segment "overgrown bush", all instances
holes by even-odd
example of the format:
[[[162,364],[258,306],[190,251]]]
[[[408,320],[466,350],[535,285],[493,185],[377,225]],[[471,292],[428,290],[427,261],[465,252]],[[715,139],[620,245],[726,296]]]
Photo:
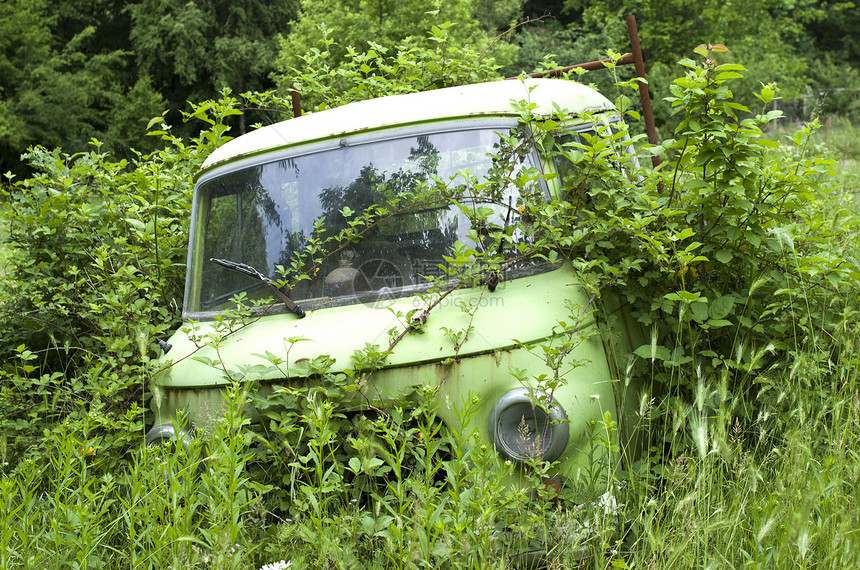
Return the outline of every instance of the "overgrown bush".
[[[628,499],[632,559],[653,566],[783,567],[790,565],[848,566],[858,563],[849,529],[860,517],[856,507],[840,513],[839,503],[852,504],[858,479],[857,332],[858,303],[857,218],[851,193],[846,193],[833,171],[835,161],[812,153],[817,121],[805,126],[780,144],[762,133],[782,113],[768,108],[778,95],[774,87],[766,84],[757,95],[762,107],[751,112],[733,100],[730,84],[744,71],[740,65],[717,62],[724,46],[699,46],[700,61],[682,60],[687,73],[672,84],[669,101],[679,122],[676,137],[648,150],[663,157],[661,170],[629,168],[634,176],[623,176],[617,158],[624,131],[569,145],[560,151],[574,166],[565,182],[569,199],[550,206],[562,229],[557,244],[595,293],[610,288],[625,296],[651,334],[650,342],[636,349],[637,365],[645,364],[651,387],[643,399],[642,419],[651,439],[651,452],[629,472]]]
[[[99,429],[103,437],[99,445],[118,456],[138,442],[143,426],[149,364],[156,353],[155,337],[168,333],[178,322],[182,293],[192,175],[209,153],[226,139],[223,117],[236,113],[227,101],[200,104],[186,117],[207,122],[211,128],[191,143],[172,137],[167,130],[153,130],[150,134],[166,138],[166,149],[131,161],[111,161],[92,140],[93,151],[72,156],[36,147],[26,157],[37,174],[3,189],[2,213],[7,261],[0,291],[0,421],[3,433],[0,448],[4,462],[14,464],[23,457],[48,457],[61,433],[50,435],[53,429]],[[160,117],[150,123],[159,129]]]
[[[301,94],[302,106],[311,111],[318,111],[357,101],[383,96],[416,92],[492,80],[500,78],[495,61],[491,57],[484,58],[472,49],[451,44],[449,34],[456,26],[450,22],[441,22],[428,28],[426,39],[407,39],[391,49],[372,42],[365,52],[350,46],[346,47],[346,61],[334,63],[332,52],[343,48],[328,36],[325,27],[319,31],[324,44],[322,49],[312,47],[307,54],[300,56],[302,63],[301,69],[289,68],[275,77],[280,95],[288,94],[294,90]],[[267,108],[270,97],[274,97],[276,104],[282,107],[290,107],[284,99],[268,92],[261,98],[259,94],[248,94],[252,104]]]
[[[858,272],[852,243],[858,227],[851,197],[834,186],[833,160],[809,154],[815,122],[794,133],[785,147],[767,138],[762,131],[782,113],[767,108],[778,96],[773,86],[764,86],[759,96],[762,108],[752,113],[733,101],[729,83],[744,70],[737,64],[719,64],[715,59],[723,47],[697,49],[704,62],[681,61],[689,71],[672,86],[673,97],[668,99],[680,121],[676,136],[649,150],[665,157],[661,170],[631,170],[633,176],[623,176],[616,164],[623,131],[562,149],[564,156],[578,168],[570,169],[569,200],[550,206],[563,227],[576,228],[559,236],[558,244],[594,291],[611,286],[630,301],[641,322],[652,330],[651,343],[636,350],[636,355],[650,363],[659,401],[676,434],[687,430],[692,439],[670,435],[673,445],[695,441],[711,429],[696,420],[713,416],[706,395],[717,393],[733,402],[730,416],[751,425],[767,404],[790,410],[802,393],[782,384],[784,363],[792,362],[791,380],[809,385],[815,379],[829,378],[833,365],[852,352]]]

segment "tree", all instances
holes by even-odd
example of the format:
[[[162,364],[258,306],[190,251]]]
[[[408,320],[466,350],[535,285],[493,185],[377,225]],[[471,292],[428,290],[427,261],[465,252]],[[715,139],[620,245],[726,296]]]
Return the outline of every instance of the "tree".
[[[51,56],[49,21],[44,1],[25,2],[20,0],[14,0],[0,4],[0,167],[5,172],[15,160],[12,158],[32,136],[25,117],[18,112],[18,99],[21,86],[25,85],[31,72]]]
[[[520,49],[519,68],[530,71],[538,65],[545,53],[557,54],[556,60],[563,65],[604,57],[604,50],[628,51],[629,45],[624,17],[631,14],[636,16],[652,94],[657,99],[667,96],[677,60],[690,56],[697,45],[711,43],[729,46],[729,59],[747,62],[745,76],[732,87],[739,103],[751,106],[757,104],[753,94],[763,83],[776,82],[785,100],[795,100],[805,95],[809,83],[843,89],[838,97],[847,98],[845,87],[854,86],[851,66],[857,70],[856,44],[852,34],[857,17],[853,2],[824,2],[816,0],[766,0],[758,2],[728,3],[717,0],[690,1],[686,0],[566,0],[563,5],[558,2],[528,2],[525,16],[533,18],[550,13],[550,17],[524,28],[517,38]],[[671,120],[657,106],[658,124]],[[844,109],[848,104],[841,101],[839,108]]]
[[[809,65],[809,75],[816,95],[821,96],[820,107],[821,112],[826,115],[840,114],[854,116],[860,113],[860,39],[855,32],[860,26],[860,15],[854,2],[835,2],[829,5],[825,3],[817,8],[819,17],[812,19],[807,27],[812,49],[808,51],[810,58],[814,58],[814,62]]]
[[[279,94],[255,94],[251,101],[264,107],[278,106],[289,108],[284,95],[294,90],[300,94],[303,107],[314,111],[381,96],[415,92],[498,79],[497,67],[492,58],[484,58],[472,48],[449,44],[450,31],[457,29],[453,23],[446,22],[431,27],[428,33],[431,45],[409,38],[390,49],[374,42],[369,42],[369,48],[362,52],[348,46],[338,62],[334,54],[343,48],[323,33],[323,49],[313,48],[301,58],[301,67],[286,67],[291,58],[287,52],[280,61],[285,70],[275,75]]]
[[[290,23],[297,13],[295,0],[278,0],[271,2],[256,0],[200,0],[187,2],[183,0],[142,0],[129,8],[132,21],[130,41],[141,73],[150,76],[154,85],[174,107],[190,100],[202,100],[212,97],[224,87],[229,87],[238,92],[249,90],[263,90],[271,86],[268,80],[278,53],[277,36],[290,28]]]
[[[0,170],[21,174],[26,170],[19,158],[28,146],[40,144],[76,152],[85,150],[90,138],[110,131],[118,136],[108,145],[112,151],[122,155],[130,143],[144,151],[148,143],[141,138],[146,122],[138,117],[159,115],[163,102],[146,80],[139,80],[128,68],[128,51],[120,48],[86,21],[63,18],[65,12],[78,14],[69,6],[55,14],[44,0],[11,0],[0,5],[0,137]]]
[[[302,57],[314,50],[330,49],[331,65],[336,66],[345,59],[349,46],[363,52],[370,41],[389,50],[405,41],[413,46],[429,46],[427,35],[433,26],[443,22],[457,22],[456,26],[450,28],[447,47],[456,48],[465,47],[475,49],[478,54],[493,44],[488,54],[501,64],[512,60],[515,49],[513,45],[504,41],[493,42],[493,38],[510,27],[520,15],[523,0],[506,0],[499,2],[458,0],[446,2],[435,0],[301,0],[299,19],[281,45],[281,69],[302,67]],[[334,41],[332,46],[326,45],[326,38]]]

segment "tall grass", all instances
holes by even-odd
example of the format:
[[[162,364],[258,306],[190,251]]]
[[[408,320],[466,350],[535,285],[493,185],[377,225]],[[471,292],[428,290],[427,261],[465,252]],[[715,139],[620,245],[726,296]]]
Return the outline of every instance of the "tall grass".
[[[857,319],[860,309],[837,296],[827,310],[843,319],[835,334],[824,330],[796,339],[794,346],[782,347],[788,358],[766,369],[749,370],[745,381],[726,382],[726,378],[695,378],[695,407],[686,411],[657,410],[666,422],[664,430],[686,431],[694,445],[662,463],[659,454],[645,459],[646,465],[623,486],[631,543],[622,559],[629,568],[860,568],[860,393]],[[814,153],[837,157],[836,171],[839,183],[832,190],[854,197],[855,206],[860,207],[860,148],[857,144],[858,129],[846,119],[825,120]],[[749,422],[739,423],[749,405],[742,394],[728,392],[726,385],[749,385],[746,397],[755,399],[756,416]],[[843,256],[858,260],[857,241],[847,241]],[[649,477],[649,461],[656,461],[660,477]],[[656,440],[674,439],[671,433],[659,433]],[[776,348],[768,346],[751,349],[762,354]],[[781,140],[785,134],[777,131],[772,137]],[[807,318],[802,308],[797,318]]]
[[[860,383],[857,378],[856,335],[846,335],[842,358],[809,371],[809,364],[818,360],[814,345],[777,369],[762,371],[755,380],[755,396],[766,401],[750,429],[743,429],[737,420],[732,421],[742,403],[733,395],[705,385],[698,388],[708,403],[696,410],[702,415],[688,425],[698,445],[674,457],[669,463],[660,465],[663,476],[655,487],[634,479],[626,488],[633,541],[626,563],[632,567],[657,568],[847,568],[860,566],[860,507]]]
[[[378,456],[339,462],[344,442],[333,437],[337,432],[336,412],[319,401],[316,415],[304,415],[295,424],[281,428],[304,430],[303,452],[293,457],[284,488],[258,482],[272,477],[267,465],[254,460],[259,436],[248,430],[242,410],[247,402],[245,391],[236,385],[226,394],[227,412],[207,439],[191,447],[143,447],[131,450],[125,469],[116,473],[102,473],[95,442],[68,433],[48,463],[39,466],[28,460],[0,479],[3,499],[0,511],[0,560],[3,568],[255,568],[289,561],[295,568],[481,568],[546,559],[563,568],[578,563],[592,545],[599,553],[607,540],[619,538],[617,512],[602,505],[563,507],[554,490],[540,488],[538,476],[525,478],[520,486],[510,484],[514,467],[500,463],[494,451],[476,443],[471,434],[442,430],[429,399],[412,412],[394,410],[386,418],[366,419],[367,443],[374,442]],[[476,411],[477,402],[464,403],[461,419]],[[287,500],[294,508],[278,508]]]
[[[847,350],[841,359],[813,368],[814,346],[781,368],[763,372],[756,378],[757,396],[768,401],[750,430],[731,419],[743,401],[701,378],[697,420],[680,429],[699,430],[695,445],[666,461],[658,452],[647,456],[629,472],[602,473],[598,482],[585,476],[559,497],[540,486],[540,473],[513,486],[506,481],[513,467],[500,464],[493,450],[475,444],[470,434],[441,430],[429,400],[412,412],[395,410],[386,418],[366,419],[365,445],[376,444],[376,455],[358,455],[344,465],[337,465],[344,443],[333,438],[338,413],[319,404],[317,412],[281,429],[305,429],[304,452],[293,456],[283,488],[272,485],[270,466],[256,461],[261,437],[249,430],[242,412],[246,396],[238,387],[228,392],[226,415],[199,448],[133,448],[123,470],[114,473],[101,471],[96,442],[69,432],[58,443],[50,462],[40,465],[28,460],[0,479],[0,568],[256,568],[283,560],[298,568],[500,568],[536,565],[553,568],[850,568],[860,566],[860,388],[855,351]],[[614,491],[592,502],[582,498],[608,485]],[[465,403],[461,414],[474,413],[474,404]],[[846,348],[853,348],[856,337],[844,337]],[[287,500],[298,508],[279,508]],[[606,445],[593,436],[592,446]]]

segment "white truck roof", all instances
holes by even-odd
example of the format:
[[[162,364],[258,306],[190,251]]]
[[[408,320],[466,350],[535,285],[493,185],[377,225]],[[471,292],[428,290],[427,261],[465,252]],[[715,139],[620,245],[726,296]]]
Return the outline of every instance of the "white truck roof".
[[[516,117],[521,113],[515,102],[526,100],[537,105],[533,112],[540,116],[551,116],[559,109],[569,114],[607,111],[615,109],[610,101],[593,89],[575,82],[561,79],[530,79],[499,81],[453,87],[423,92],[382,97],[348,104],[340,107],[302,116],[260,128],[232,140],[215,150],[202,165],[201,173],[215,166],[241,158],[306,143],[388,128],[449,120],[501,116]]]

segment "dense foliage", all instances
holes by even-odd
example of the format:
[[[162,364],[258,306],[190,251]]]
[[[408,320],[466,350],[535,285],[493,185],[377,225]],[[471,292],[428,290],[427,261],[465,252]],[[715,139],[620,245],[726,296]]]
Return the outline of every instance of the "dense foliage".
[[[752,114],[734,99],[731,87],[745,71],[718,45],[696,47],[694,58],[682,60],[684,75],[673,82],[669,102],[677,126],[674,137],[647,151],[661,154],[664,166],[655,170],[625,152],[627,129],[595,125],[598,134],[562,146],[554,135],[559,122],[532,117],[529,100],[520,102],[532,139],[508,141],[508,152],[524,143],[541,145],[556,157],[567,196],[553,203],[524,202],[534,247],[517,248],[518,257],[544,255],[571,263],[596,301],[618,292],[628,300],[651,337],[631,355],[618,354],[622,382],[635,376],[647,382],[638,426],[649,439],[650,450],[637,463],[607,463],[618,444],[614,417],[592,425],[590,467],[556,500],[537,500],[504,484],[508,471],[487,448],[470,446],[471,434],[441,429],[432,400],[419,390],[411,407],[347,418],[339,406],[405,334],[417,334],[421,325],[405,315],[388,348],[367,346],[349,373],[330,374],[324,354],[311,365],[314,374],[329,374],[326,385],[282,390],[269,399],[255,396],[257,370],[228,371],[235,379],[223,418],[215,418],[201,442],[188,447],[141,449],[156,337],[177,324],[191,175],[206,155],[227,138],[225,122],[245,104],[227,95],[195,106],[187,118],[204,122],[201,137],[185,142],[157,119],[149,124],[165,149],[118,162],[104,155],[98,143],[79,155],[34,148],[27,156],[34,175],[4,184],[0,394],[0,491],[0,564],[4,567],[155,567],[248,568],[283,559],[299,567],[488,567],[524,562],[522,552],[544,550],[549,566],[642,567],[855,567],[860,469],[857,361],[857,219],[829,161],[813,154],[814,122],[779,144],[762,133],[778,116],[775,86],[761,87]],[[346,52],[344,66],[297,69],[290,80],[307,86],[321,108],[337,104],[338,88],[348,100],[376,94],[356,78],[370,76],[381,89],[406,91],[486,77],[487,69],[470,61],[437,59],[415,47]],[[452,265],[503,264],[491,246],[486,253],[458,250]],[[253,429],[242,411],[247,403],[255,404],[265,420]],[[565,346],[535,346],[549,364]],[[248,97],[261,105],[284,102],[272,93]],[[250,314],[240,311],[222,327],[238,327]],[[537,483],[548,466],[536,464],[531,472]],[[542,174],[531,172],[517,183],[533,184]],[[455,344],[471,331],[448,331]],[[382,211],[370,210],[364,222],[375,223]],[[458,412],[465,417],[475,409],[466,401]]]
[[[91,136],[103,141],[103,150],[113,157],[132,159],[129,148],[148,153],[156,148],[159,140],[140,136],[149,118],[169,111],[168,118],[184,136],[196,136],[197,127],[178,124],[188,102],[215,98],[224,87],[238,93],[275,89],[286,98],[289,82],[279,81],[304,65],[304,56],[335,69],[349,61],[348,48],[364,54],[371,41],[391,56],[402,49],[435,48],[433,27],[449,21],[459,22],[441,54],[501,66],[501,74],[510,76],[539,67],[545,58],[564,65],[601,58],[607,48],[628,52],[624,15],[636,14],[653,90],[659,99],[668,94],[676,60],[689,55],[691,47],[703,41],[728,43],[751,70],[735,89],[743,104],[750,105],[760,82],[778,81],[787,107],[804,120],[816,109],[839,115],[856,115],[860,53],[854,33],[859,12],[852,1],[774,0],[736,4],[710,0],[691,2],[684,0],[540,1],[388,0],[326,1],[279,0],[275,2],[204,0],[63,0],[52,5],[43,0],[6,0],[0,9],[0,172],[30,173],[21,156],[31,145],[59,147],[70,153],[86,151]],[[267,115],[238,116],[232,124],[239,133]],[[658,107],[659,123],[672,120]],[[315,53],[328,53],[327,62],[313,58]],[[595,78],[603,89],[611,83]]]
[[[483,59],[474,50],[455,41],[458,27],[448,21],[429,26],[426,37],[419,41],[409,37],[397,45],[387,46],[372,40],[367,51],[361,51],[329,37],[324,27],[318,39],[321,47],[314,47],[299,57],[297,67],[289,66],[289,60],[283,60],[284,71],[273,76],[277,83],[277,92],[267,94],[284,107],[288,105],[278,94],[297,92],[301,95],[302,106],[311,111],[318,111],[348,103],[382,96],[416,92],[498,79],[497,65],[489,58]],[[268,100],[257,101],[253,95],[246,94],[257,106],[265,107]],[[337,57],[336,53],[346,45],[345,55]],[[285,49],[284,54],[292,54],[293,50]]]
[[[753,92],[758,90],[761,83],[778,82],[785,100],[780,104],[791,112],[792,118],[808,119],[815,112],[825,110],[827,114],[854,115],[856,106],[858,85],[856,42],[841,38],[841,30],[856,25],[859,12],[854,2],[820,2],[816,0],[771,0],[738,4],[718,0],[688,1],[616,0],[595,3],[588,0],[567,0],[557,4],[551,14],[558,19],[526,26],[515,40],[521,47],[519,65],[525,69],[533,66],[547,53],[555,54],[560,63],[598,59],[606,48],[629,45],[624,17],[630,13],[636,16],[650,83],[658,101],[669,94],[677,60],[692,55],[692,47],[701,42],[724,43],[732,46],[732,56],[748,66],[748,72],[733,87],[737,100],[749,106],[755,102]],[[525,6],[525,15],[535,19],[547,13],[542,3],[531,2]],[[670,114],[658,106],[656,110],[658,123],[673,123]]]
[[[165,137],[166,149],[128,161],[110,161],[93,140],[92,151],[71,156],[37,146],[26,156],[36,174],[5,188],[2,209],[5,265],[0,292],[2,379],[2,450],[5,462],[15,463],[25,456],[48,455],[53,444],[51,430],[98,430],[102,448],[120,454],[136,441],[143,422],[148,365],[155,336],[163,335],[177,325],[182,293],[192,173],[224,138],[223,115],[237,112],[221,107],[221,116],[210,117],[214,102],[201,105],[188,117],[206,120],[213,127],[196,140],[187,143],[163,131],[152,131]]]

